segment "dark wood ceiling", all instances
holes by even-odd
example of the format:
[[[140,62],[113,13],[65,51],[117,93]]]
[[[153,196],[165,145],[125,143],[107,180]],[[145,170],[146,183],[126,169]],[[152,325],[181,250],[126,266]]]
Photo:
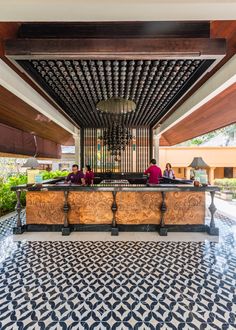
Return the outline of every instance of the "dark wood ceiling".
[[[45,60],[17,61],[44,89],[80,127],[105,127],[114,119],[111,115],[98,111],[96,107],[97,103],[101,100],[105,100],[114,97],[119,97],[131,100],[136,103],[136,109],[134,112],[122,115],[121,119],[126,126],[151,126],[157,122],[183,95],[209,67],[213,62],[213,60],[181,60],[174,59],[172,60],[157,60],[153,61],[147,60],[112,61],[90,60]]]
[[[121,97],[135,101],[137,106],[135,112],[120,116],[120,120],[127,126],[146,126],[151,127],[158,123],[192,88],[205,74],[225,56],[226,45],[224,39],[210,39],[210,22],[99,22],[69,23],[23,23],[18,32],[17,38],[5,41],[5,55],[10,59],[17,62],[33,79],[59,106],[72,121],[82,127],[106,127],[115,119],[111,116],[97,111],[96,106],[99,101],[114,97]]]
[[[72,38],[77,43],[77,38],[84,39],[85,41],[94,39],[94,48],[99,47],[97,41],[108,38],[123,42],[124,37],[128,41],[134,38],[143,40],[147,38],[152,39],[154,43],[157,37],[158,38],[168,42],[171,37],[183,41],[183,45],[186,45],[186,38],[192,38],[194,44],[202,39],[211,41],[220,38],[225,38],[227,42],[226,53],[222,60],[217,63],[212,70],[203,75],[193,87],[188,89],[187,93],[182,97],[162,119],[162,121],[175,111],[177,107],[195,91],[231,57],[236,53],[236,21],[213,21],[211,22],[92,22],[70,23],[22,23],[0,22],[0,56],[9,65],[16,70],[16,72],[36,89],[41,91],[45,98],[52,101],[47,95],[46,89],[37,88],[36,79],[33,79],[35,83],[21,70],[16,67],[14,61],[12,63],[4,56],[8,56],[8,51],[6,47],[5,40],[10,39],[13,45],[16,45],[15,41],[23,41],[22,47],[24,51],[23,59],[27,53],[28,59],[34,57],[37,61],[40,59],[35,56],[35,52],[42,49],[41,59],[45,59],[45,52],[40,41],[50,44],[52,40],[57,43],[56,51],[64,61],[65,57],[65,53],[58,52],[61,48],[62,43],[61,38]],[[176,131],[181,136],[180,143],[184,139],[203,134],[208,128],[209,120],[207,120],[208,125],[202,125],[199,121],[198,130],[193,129],[196,118],[192,115],[187,119],[193,124],[185,126],[187,127],[185,136],[181,125],[175,126],[169,130],[165,137],[170,139],[163,144],[176,144]],[[217,123],[218,127],[222,127],[222,119],[225,124],[225,116],[214,116],[213,107],[209,116],[215,119],[210,123]],[[206,106],[204,109],[204,116],[199,117],[204,122],[209,110]],[[38,44],[38,48],[30,46],[32,45],[23,42],[29,40]],[[11,59],[17,55],[17,49],[14,49],[11,54]],[[48,53],[50,58],[56,53],[50,47],[51,53]],[[213,51],[209,57],[215,58],[214,55],[218,53]],[[113,49],[113,57],[117,57],[117,53]],[[231,119],[232,114],[226,118]],[[186,51],[190,46],[185,46]],[[168,50],[174,52],[174,48]],[[225,106],[221,105],[223,107],[225,115]],[[54,57],[53,61],[59,60]],[[179,59],[175,56],[174,61]],[[195,51],[200,47],[196,46]],[[215,129],[212,126],[208,129]],[[133,59],[137,61],[137,56]],[[149,60],[153,60],[150,55]],[[89,61],[90,57],[85,59]],[[201,115],[200,111],[197,116]],[[110,61],[115,60],[110,58]],[[75,55],[73,52],[73,59]],[[80,53],[80,59],[82,58]],[[164,141],[164,135],[162,141]]]
[[[114,21],[112,22],[63,22],[23,23],[18,32],[18,37],[23,38],[93,38],[132,38],[130,37],[139,38],[210,38],[210,25],[209,21],[148,21],[142,22],[126,21],[122,22]]]

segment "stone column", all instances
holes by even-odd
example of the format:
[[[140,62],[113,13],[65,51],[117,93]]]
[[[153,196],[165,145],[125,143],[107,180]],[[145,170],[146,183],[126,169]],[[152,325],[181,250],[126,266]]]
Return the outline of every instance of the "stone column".
[[[159,147],[160,137],[159,133],[160,131],[160,127],[159,127],[153,130],[153,158],[155,158],[157,162],[157,165],[161,164],[160,163]]]
[[[233,170],[233,178],[236,178],[236,167],[234,167]]]
[[[189,180],[190,178],[190,173],[191,167],[186,167],[186,179]]]
[[[80,160],[81,162],[80,157],[80,131],[77,129],[75,133],[73,135],[74,140],[75,144],[75,163],[79,165],[80,168]]]
[[[209,172],[209,181],[211,185],[213,184],[214,180],[214,173],[215,167],[210,167]]]

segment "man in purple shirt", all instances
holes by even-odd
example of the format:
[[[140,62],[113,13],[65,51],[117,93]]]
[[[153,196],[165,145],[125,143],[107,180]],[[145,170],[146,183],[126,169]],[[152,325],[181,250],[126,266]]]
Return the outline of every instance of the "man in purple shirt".
[[[83,172],[81,171],[79,171],[77,163],[76,165],[75,163],[72,167],[72,172],[70,173],[69,174],[66,179],[66,182],[70,182],[74,184],[80,184],[85,185],[85,181]]]
[[[150,162],[150,166],[148,168],[144,173],[149,175],[148,183],[151,184],[157,184],[159,183],[159,179],[162,178],[162,172],[160,168],[156,165],[156,160],[154,159],[153,158]]]

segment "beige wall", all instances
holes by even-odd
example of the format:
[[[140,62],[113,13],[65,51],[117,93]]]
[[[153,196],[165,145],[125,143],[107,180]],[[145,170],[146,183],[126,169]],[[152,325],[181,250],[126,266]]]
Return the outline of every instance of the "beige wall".
[[[186,168],[183,167],[179,168],[177,167],[173,167],[173,169],[177,178],[186,178]],[[216,167],[214,170],[214,177],[215,179],[219,179],[224,178],[224,168],[222,167]],[[233,177],[236,177],[236,166],[234,169],[233,167],[233,173],[234,171]],[[209,176],[209,169],[207,172]]]
[[[192,161],[194,157],[202,157],[205,162],[211,167],[236,167],[236,147],[177,147],[160,147],[160,164],[161,168],[165,168],[165,164],[169,161],[172,165],[172,167],[187,167]]]
[[[174,172],[176,177],[179,178],[185,178],[185,168],[181,167],[173,167]]]
[[[163,171],[167,162],[171,163],[177,178],[186,178],[186,168],[192,161],[194,157],[200,156],[209,166],[214,168],[214,178],[224,178],[224,167],[233,167],[233,176],[236,177],[236,147],[177,147],[160,147],[160,166]],[[62,162],[73,162],[74,156],[73,154],[63,154]]]

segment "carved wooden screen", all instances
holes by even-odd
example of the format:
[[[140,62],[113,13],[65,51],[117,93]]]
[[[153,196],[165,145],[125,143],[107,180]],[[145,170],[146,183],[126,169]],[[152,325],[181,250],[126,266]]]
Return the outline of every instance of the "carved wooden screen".
[[[148,166],[151,156],[150,152],[152,148],[152,136],[150,136],[150,132],[151,132],[149,128],[129,128],[130,134],[134,137],[126,147],[125,150],[121,152],[121,156],[119,160],[115,160],[115,157],[111,155],[110,151],[107,150],[107,146],[104,145],[102,137],[105,129],[90,128],[86,128],[81,130],[81,162],[83,166],[86,164],[90,164],[92,168],[96,172],[104,172],[108,171],[117,172],[143,172],[146,167]]]

